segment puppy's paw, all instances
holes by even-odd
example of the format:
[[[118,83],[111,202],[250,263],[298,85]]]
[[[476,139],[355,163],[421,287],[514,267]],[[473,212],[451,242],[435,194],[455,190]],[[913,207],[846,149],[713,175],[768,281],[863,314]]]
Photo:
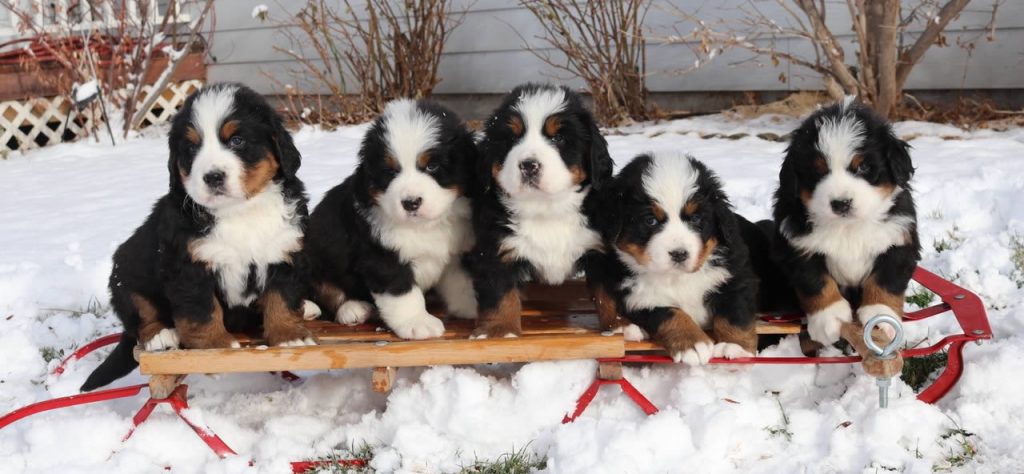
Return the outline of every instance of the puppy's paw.
[[[813,340],[827,346],[833,344],[839,340],[841,330],[843,323],[848,323],[852,321],[852,311],[848,302],[842,299],[825,308],[808,316],[808,333]]]
[[[310,300],[304,300],[302,310],[304,320],[313,320],[319,318],[322,314],[321,308]]]
[[[144,343],[144,351],[161,351],[175,349],[179,348],[180,342],[178,334],[176,330],[172,328],[165,328],[161,330],[153,337]]]
[[[336,313],[336,322],[348,325],[357,325],[365,323],[369,318],[373,312],[374,308],[372,304],[364,301],[354,300],[348,300],[340,306]]]
[[[681,362],[687,365],[695,366],[702,365],[706,365],[712,356],[713,350],[713,346],[711,342],[707,341],[699,341],[690,348],[682,350],[670,351],[673,360],[678,363]]]
[[[316,341],[310,336],[302,339],[296,339],[288,341],[284,341],[277,344],[276,345],[280,347],[294,347],[313,346],[318,345]]]
[[[403,339],[413,339],[418,340],[436,338],[443,336],[445,329],[443,322],[439,319],[433,316],[425,312],[418,316],[412,317],[389,323],[391,330],[399,337]]]
[[[719,342],[714,345],[713,350],[713,357],[720,357],[730,359],[753,357],[755,355],[748,351],[738,344],[725,342]]]
[[[501,338],[511,338],[518,337],[521,333],[521,327],[518,320],[514,322],[488,323],[480,325],[474,330],[470,337],[474,339]]]
[[[631,342],[637,342],[645,340],[649,338],[649,336],[647,332],[635,324],[630,324],[621,328],[624,340]]]
[[[857,312],[857,318],[861,325],[866,325],[873,317],[881,315],[888,315],[893,317],[897,320],[902,320],[891,307],[881,304],[873,304],[858,308]],[[875,326],[879,329],[886,335],[886,340],[891,341],[895,338],[896,330],[893,326],[885,323]]]
[[[271,332],[265,334],[269,346],[277,346],[290,347],[312,345],[316,345],[316,341],[311,332],[300,324],[297,323],[293,325],[283,326],[278,326]]]

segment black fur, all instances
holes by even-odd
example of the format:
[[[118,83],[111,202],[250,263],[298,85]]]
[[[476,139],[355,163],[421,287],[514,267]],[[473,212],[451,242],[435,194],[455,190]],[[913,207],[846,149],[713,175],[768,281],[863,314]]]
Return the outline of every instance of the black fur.
[[[225,322],[230,330],[250,329],[259,325],[258,312],[254,307],[230,307],[226,304],[216,275],[202,263],[193,260],[188,248],[190,242],[207,234],[216,222],[216,217],[197,203],[186,193],[180,173],[189,173],[198,149],[186,138],[186,128],[190,126],[194,102],[200,94],[228,87],[238,88],[234,93],[234,111],[223,120],[239,120],[241,124],[236,133],[245,139],[244,147],[232,151],[246,167],[254,166],[271,152],[280,165],[273,182],[280,184],[285,199],[294,203],[300,226],[304,225],[307,209],[304,186],[295,174],[300,164],[300,156],[280,117],[260,95],[240,84],[218,84],[206,87],[190,96],[174,118],[169,136],[169,192],[157,200],[145,222],[113,253],[113,269],[109,281],[112,308],[124,325],[124,333],[113,353],[88,378],[80,389],[87,391],[103,386],[129,373],[137,364],[131,352],[138,341],[140,317],[132,298],[132,293],[144,297],[156,307],[160,322],[173,329],[175,318],[186,318],[200,323],[208,321],[213,310],[213,297],[217,297],[225,312]],[[249,288],[255,294],[272,288],[282,292],[291,308],[301,307],[301,261],[297,253],[292,264],[283,263],[270,266],[264,288]]]

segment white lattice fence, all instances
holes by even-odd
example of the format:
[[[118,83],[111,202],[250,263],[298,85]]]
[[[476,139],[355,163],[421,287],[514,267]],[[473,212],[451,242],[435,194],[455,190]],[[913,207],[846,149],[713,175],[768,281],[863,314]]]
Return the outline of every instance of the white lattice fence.
[[[24,150],[72,140],[84,136],[94,120],[99,120],[98,112],[95,107],[81,111],[74,110],[69,101],[63,97],[52,97],[0,102],[0,144],[7,150]],[[147,113],[142,124],[143,127],[168,121],[184,102],[188,95],[202,86],[202,80],[189,80],[173,84],[164,91]],[[143,97],[153,86],[145,86]]]

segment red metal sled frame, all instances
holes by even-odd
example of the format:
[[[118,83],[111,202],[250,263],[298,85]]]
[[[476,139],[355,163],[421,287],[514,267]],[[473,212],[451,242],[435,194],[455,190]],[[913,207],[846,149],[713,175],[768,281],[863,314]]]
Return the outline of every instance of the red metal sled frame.
[[[931,346],[900,351],[903,357],[917,357],[932,354],[947,349],[948,359],[945,369],[930,386],[918,394],[918,399],[929,404],[935,403],[948,393],[959,380],[963,372],[963,348],[967,342],[986,340],[993,337],[984,306],[980,298],[971,292],[919,267],[913,273],[913,279],[939,297],[942,303],[907,314],[902,318],[904,322],[918,321],[952,311],[963,333],[945,337]],[[651,415],[659,410],[624,378],[614,380],[601,378],[600,374],[578,400],[575,411],[563,419],[563,423],[571,422],[581,415],[595,397],[600,387],[607,384],[619,384],[623,390],[646,414]],[[845,364],[861,362],[861,356],[843,357],[760,357],[729,359],[712,358],[709,363],[716,364]],[[631,354],[620,358],[598,359],[602,363],[674,363],[670,357],[662,355]],[[798,315],[781,316],[763,316],[762,320],[769,323],[794,322],[803,318]]]
[[[918,399],[927,403],[933,403],[942,398],[957,383],[963,372],[962,350],[967,342],[991,339],[992,335],[983,304],[976,295],[919,267],[914,274],[914,280],[938,295],[943,303],[904,315],[904,322],[917,321],[952,311],[964,333],[948,336],[931,346],[902,351],[903,357],[916,357],[935,353],[948,348],[948,360],[946,368],[932,384],[918,395]],[[132,427],[123,439],[127,440],[138,426],[148,418],[157,405],[166,403],[219,457],[237,454],[208,427],[195,424],[183,411],[188,409],[187,398],[187,385],[182,384],[176,387],[167,398],[159,399],[149,398],[133,419]],[[36,403],[14,411],[0,418],[0,429],[28,416],[61,408],[137,396],[147,384],[124,387],[68,396]],[[618,385],[622,391],[648,415],[658,413],[658,408],[625,378],[610,379],[598,376],[580,397],[573,413],[565,416],[562,423],[572,422],[583,413],[604,385]],[[728,360],[715,358],[710,363],[723,364],[834,364],[859,362],[861,357],[755,357]],[[66,365],[100,348],[117,342],[121,334],[112,334],[86,344],[60,362],[52,372],[55,376],[63,373]],[[598,359],[599,363],[674,363],[668,356],[645,354],[629,354],[619,358]],[[344,466],[364,466],[366,461],[358,459],[343,459],[334,461],[301,461],[292,463],[293,472],[299,473],[328,464],[338,464]],[[792,323],[801,319],[802,315],[774,315],[761,318],[768,323]],[[279,374],[283,378],[292,382],[300,377],[286,371]]]

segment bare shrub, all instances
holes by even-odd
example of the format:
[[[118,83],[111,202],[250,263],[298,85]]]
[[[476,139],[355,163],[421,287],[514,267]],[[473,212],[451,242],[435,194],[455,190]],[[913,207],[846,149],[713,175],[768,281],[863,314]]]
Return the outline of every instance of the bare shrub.
[[[904,8],[901,0],[845,0],[839,9],[849,15],[856,38],[853,65],[847,62],[848,54],[826,22],[826,2],[822,0],[775,0],[787,14],[786,20],[768,18],[753,2],[741,8],[745,15],[738,26],[701,19],[697,13],[676,10],[677,15],[698,25],[690,33],[669,38],[669,42],[688,44],[695,41],[699,44],[698,51],[708,59],[730,48],[744,49],[776,65],[784,61],[810,71],[822,77],[826,91],[835,100],[847,95],[857,95],[884,115],[892,117],[902,102],[904,85],[913,68],[933,45],[946,46],[944,30],[966,7],[970,0],[920,0]],[[780,47],[777,43],[791,38],[809,43],[813,48],[813,57],[791,53],[795,48]],[[985,29],[988,40],[994,39],[996,14],[1001,0],[993,2],[991,21]],[[958,45],[970,51],[974,48],[976,38],[956,41]],[[913,26],[923,27],[919,34],[909,35],[907,29]],[[789,80],[783,75],[779,80]]]
[[[523,0],[522,4],[537,18],[544,30],[543,40],[549,45],[559,51],[562,55],[552,55],[545,51],[531,49],[534,55],[553,67],[566,71],[584,80],[589,88],[594,105],[594,112],[604,125],[613,126],[636,120],[646,120],[651,114],[647,105],[645,37],[643,31],[643,22],[650,5],[650,0],[619,0],[597,1],[556,0]]]
[[[314,94],[295,86],[284,88],[292,111],[298,114],[301,120],[325,125],[363,122],[380,113],[388,101],[401,97],[418,98],[429,96],[440,79],[437,74],[443,48],[450,33],[461,22],[462,14],[451,11],[451,2],[444,0],[369,0],[359,9],[354,8],[349,0],[338,3],[324,0],[308,0],[292,20],[298,31],[285,31],[295,49],[277,48],[297,61],[299,66],[293,75],[327,95]],[[280,85],[283,81],[272,79]]]
[[[99,104],[104,107],[108,103],[118,110],[123,134],[140,127],[147,111],[166,88],[181,59],[197,47],[201,40],[200,33],[214,0],[168,0],[163,15],[157,13],[157,0],[137,0],[129,2],[31,2],[27,8],[18,0],[0,0],[0,6],[9,10],[16,17],[19,33],[32,44],[22,62],[24,69],[47,72],[38,76],[74,103],[74,86],[95,81],[102,99]],[[197,15],[182,30],[178,12],[193,4]],[[157,67],[163,67],[150,92],[144,94],[143,88],[148,79],[160,71]]]

